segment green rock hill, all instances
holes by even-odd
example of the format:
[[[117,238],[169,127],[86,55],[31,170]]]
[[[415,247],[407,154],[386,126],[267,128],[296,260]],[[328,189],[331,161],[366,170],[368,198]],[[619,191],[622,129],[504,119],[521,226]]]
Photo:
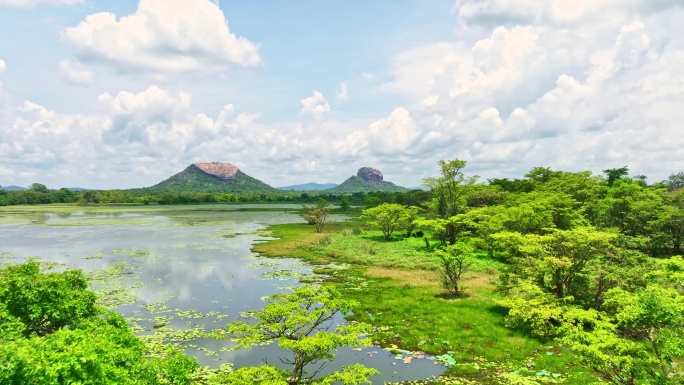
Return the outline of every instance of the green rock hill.
[[[156,185],[150,187],[150,189],[159,190],[188,191],[217,192],[246,193],[275,193],[280,191],[250,176],[241,171],[236,167],[227,163],[222,163],[214,162],[212,163],[195,163],[189,166],[184,170],[176,174]]]
[[[352,176],[339,185],[331,189],[325,190],[321,192],[338,193],[371,192],[379,191],[382,192],[400,192],[409,191],[410,189],[396,185],[392,183],[383,180],[383,175],[379,170],[368,167],[363,167],[357,171],[357,176]]]

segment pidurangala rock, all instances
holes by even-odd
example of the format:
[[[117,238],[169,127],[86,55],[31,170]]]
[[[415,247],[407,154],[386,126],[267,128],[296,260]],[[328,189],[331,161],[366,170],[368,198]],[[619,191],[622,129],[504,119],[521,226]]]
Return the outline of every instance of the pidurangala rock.
[[[227,163],[212,162],[210,163],[193,163],[192,166],[207,174],[208,174],[223,180],[230,180],[235,179],[239,170],[237,167]]]
[[[363,167],[358,170],[357,175],[359,177],[366,181],[371,182],[383,182],[383,174],[378,170],[373,168],[367,167]]]

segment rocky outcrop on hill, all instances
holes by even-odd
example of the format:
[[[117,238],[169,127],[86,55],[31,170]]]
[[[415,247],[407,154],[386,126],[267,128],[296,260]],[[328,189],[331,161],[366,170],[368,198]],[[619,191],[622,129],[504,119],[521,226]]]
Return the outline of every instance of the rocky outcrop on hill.
[[[378,170],[373,168],[367,167],[362,167],[357,171],[357,176],[368,182],[383,182],[383,174]]]
[[[210,163],[193,163],[191,166],[206,174],[216,177],[223,180],[231,180],[236,178],[239,170],[237,167],[227,163],[212,162]]]
[[[196,192],[200,191],[205,192],[253,193],[276,193],[280,191],[244,173],[235,166],[227,163],[212,162],[210,163],[196,163],[189,165],[186,169],[155,185],[150,187],[151,189]]]

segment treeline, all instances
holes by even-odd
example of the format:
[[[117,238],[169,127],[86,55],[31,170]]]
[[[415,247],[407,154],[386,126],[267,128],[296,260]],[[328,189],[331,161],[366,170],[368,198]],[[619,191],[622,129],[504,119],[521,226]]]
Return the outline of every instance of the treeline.
[[[501,262],[497,291],[505,296],[498,304],[507,309],[506,326],[546,338],[553,338],[570,349],[577,361],[607,382],[620,385],[684,383],[684,261],[681,256],[684,229],[684,173],[673,174],[664,182],[648,186],[645,176],[630,176],[627,167],[604,170],[604,177],[590,172],[571,173],[536,167],[519,180],[497,179],[480,185],[474,177],[466,177],[462,171],[467,162],[458,160],[440,161],[441,176],[424,180],[433,193],[423,207],[426,218],[415,220],[437,244],[431,247],[440,257],[444,287],[456,294],[460,293],[459,281],[464,271],[478,253]],[[376,225],[386,223],[382,218],[402,218],[401,215],[380,215],[367,209],[363,215]]]
[[[74,203],[82,205],[97,204],[159,204],[163,205],[178,204],[229,203],[285,203],[289,202],[310,203],[315,202],[320,199],[339,204],[344,198],[352,205],[359,205],[372,206],[385,202],[393,202],[413,205],[417,205],[429,199],[429,193],[421,190],[397,193],[385,192],[370,192],[340,193],[336,194],[312,191],[307,192],[285,191],[274,193],[223,193],[196,191],[144,189],[118,190],[96,190],[74,191],[64,188],[57,190],[50,190],[42,184],[34,183],[29,189],[8,191],[0,189],[0,206],[13,205],[26,205],[60,203]]]

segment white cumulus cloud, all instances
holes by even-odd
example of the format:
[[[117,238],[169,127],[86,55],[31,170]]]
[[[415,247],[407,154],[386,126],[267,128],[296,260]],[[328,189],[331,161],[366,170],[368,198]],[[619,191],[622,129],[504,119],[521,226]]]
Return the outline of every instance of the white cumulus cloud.
[[[347,82],[341,82],[340,87],[340,88],[336,93],[336,98],[339,100],[346,101],[349,99],[348,95],[347,86]]]
[[[416,155],[416,166],[424,165],[426,169],[437,160],[461,157],[471,161],[468,168],[489,176],[520,176],[535,166],[547,166],[567,170],[599,170],[626,165],[636,174],[648,174],[653,182],[664,179],[671,173],[684,170],[684,142],[679,124],[683,119],[684,81],[680,68],[684,60],[684,42],[672,38],[684,34],[684,5],[679,1],[596,0],[591,2],[563,0],[536,1],[528,0],[458,0],[455,9],[458,19],[457,40],[416,47],[396,56],[392,62],[393,80],[382,87],[384,91],[402,94],[410,102],[405,106],[418,132],[418,138],[403,141]]]
[[[94,73],[86,68],[80,63],[67,60],[62,60],[59,65],[60,72],[64,78],[66,80],[70,83],[78,85],[88,85],[94,83]]]
[[[140,0],[137,10],[133,14],[118,18],[113,13],[102,12],[89,15],[75,27],[66,28],[62,34],[64,39],[72,45],[79,60],[86,62],[99,62],[109,64],[121,71],[147,71],[157,73],[174,73],[190,71],[219,71],[232,66],[248,67],[258,65],[261,61],[258,46],[243,37],[239,37],[230,31],[226,18],[216,3],[208,0]]]
[[[305,115],[321,116],[323,114],[330,111],[330,106],[321,92],[314,90],[312,96],[305,98],[299,101],[302,105],[302,109],[300,110],[300,114]]]
[[[371,152],[385,155],[406,154],[411,152],[411,146],[417,138],[419,134],[418,130],[408,110],[400,107],[393,110],[391,114],[387,117],[370,124],[367,131],[371,147]]]

